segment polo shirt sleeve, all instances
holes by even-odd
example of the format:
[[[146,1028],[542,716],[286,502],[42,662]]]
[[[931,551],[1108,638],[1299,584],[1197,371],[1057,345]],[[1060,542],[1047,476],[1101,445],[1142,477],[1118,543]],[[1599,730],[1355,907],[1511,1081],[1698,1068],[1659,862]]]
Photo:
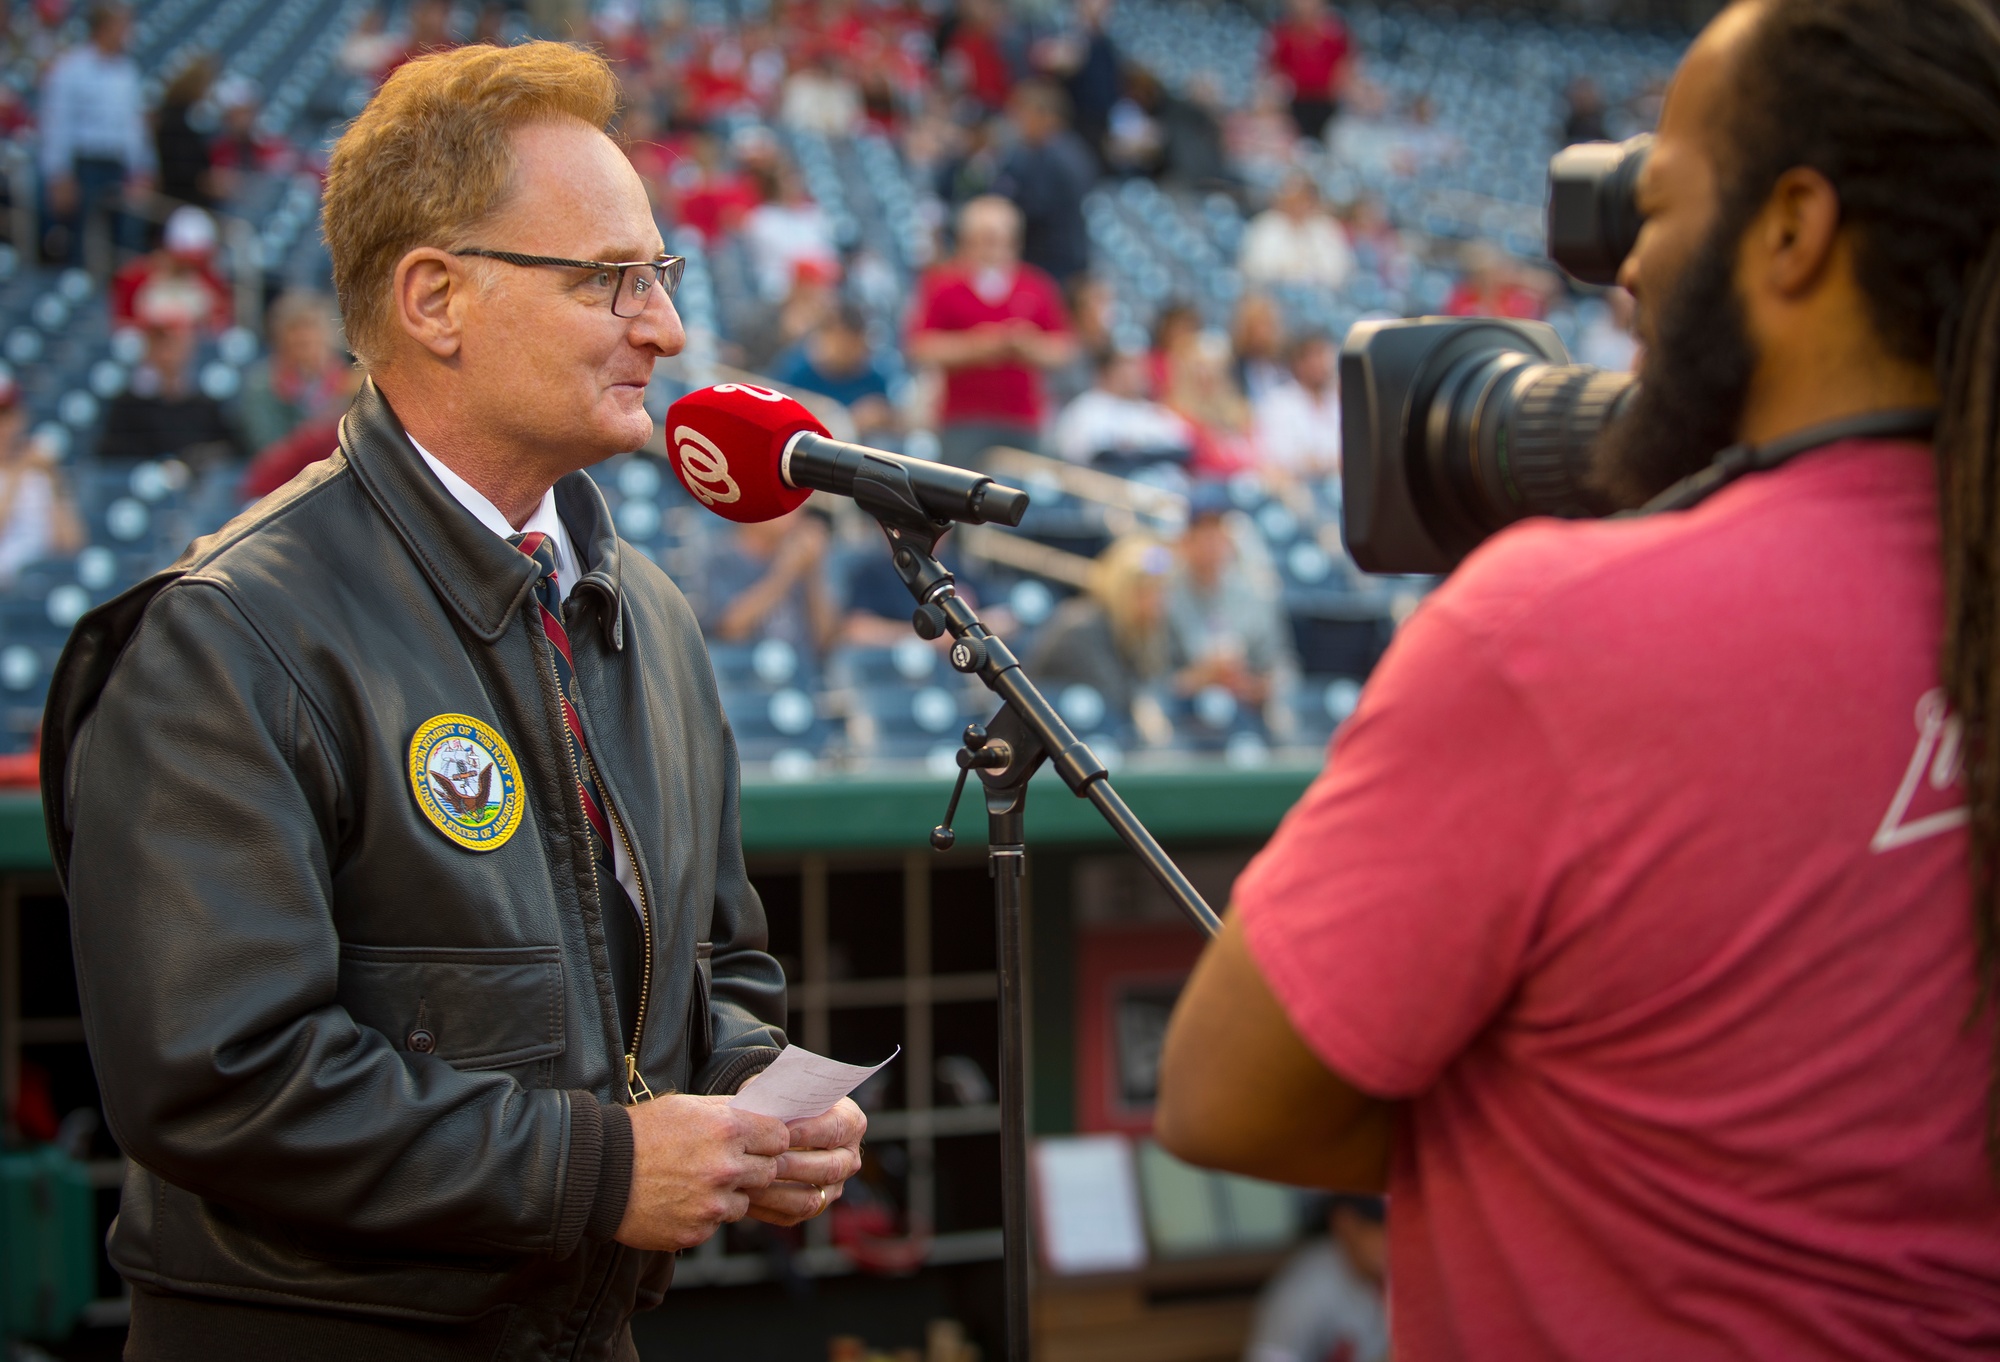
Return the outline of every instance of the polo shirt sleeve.
[[[1067,310],[1058,285],[1049,277],[1038,270],[1028,275],[1024,266],[1024,276],[1033,282],[1033,296],[1029,317],[1044,330],[1053,333],[1067,332],[1069,328]]]
[[[1494,1018],[1517,986],[1552,887],[1567,790],[1540,721],[1492,655],[1496,644],[1457,621],[1436,598],[1406,625],[1368,685],[1355,714],[1341,730],[1327,767],[1236,884],[1234,901],[1251,953],[1298,1034],[1334,1072],[1373,1096],[1399,1100],[1425,1091]]]

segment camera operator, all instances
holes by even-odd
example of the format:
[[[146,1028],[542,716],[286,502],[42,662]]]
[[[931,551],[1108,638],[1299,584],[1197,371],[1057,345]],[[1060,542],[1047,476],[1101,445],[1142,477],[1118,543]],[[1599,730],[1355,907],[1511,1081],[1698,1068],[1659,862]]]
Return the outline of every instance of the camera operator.
[[[2000,851],[2000,430],[2000,8],[1991,0],[1743,0],[1706,28],[1679,69],[1637,195],[1644,226],[1620,276],[1638,300],[1642,386],[1599,450],[1601,481],[1635,507],[1731,447],[1799,437],[1812,448],[1680,511],[1602,522],[1531,521],[1488,542],[1412,619],[1384,660],[1320,779],[1236,887],[1234,910],[1184,992],[1163,1053],[1158,1135],[1192,1161],[1292,1183],[1391,1191],[1392,1315],[1397,1358],[1970,1358],[2000,1351],[2000,1142],[1994,1138],[1996,851]],[[1852,433],[1922,407],[1939,410],[1934,443]]]

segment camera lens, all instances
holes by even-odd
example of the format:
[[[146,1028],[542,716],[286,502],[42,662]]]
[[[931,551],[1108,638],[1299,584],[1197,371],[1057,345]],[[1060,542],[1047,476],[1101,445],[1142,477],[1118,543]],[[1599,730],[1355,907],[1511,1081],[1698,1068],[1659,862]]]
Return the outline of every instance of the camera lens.
[[[1633,376],[1570,363],[1560,340],[1547,325],[1500,319],[1426,319],[1357,323],[1342,351],[1341,379],[1344,432],[1343,519],[1350,551],[1365,570],[1380,572],[1447,572],[1490,535],[1516,520],[1536,515],[1576,518],[1607,514],[1613,507],[1591,484],[1592,451],[1601,430],[1619,415],[1634,388]]]
[[[1511,522],[1534,514],[1574,518],[1605,514],[1610,508],[1588,485],[1591,451],[1597,434],[1614,415],[1632,383],[1630,374],[1607,373],[1590,366],[1547,363],[1516,348],[1464,355],[1446,370],[1430,403],[1421,466],[1428,470],[1440,530],[1451,524],[1465,549]]]

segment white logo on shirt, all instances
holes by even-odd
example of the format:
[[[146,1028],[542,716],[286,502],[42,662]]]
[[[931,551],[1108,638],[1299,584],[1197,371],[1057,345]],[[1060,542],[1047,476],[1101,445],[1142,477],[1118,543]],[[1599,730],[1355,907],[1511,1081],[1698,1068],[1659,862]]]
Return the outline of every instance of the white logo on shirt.
[[[1951,715],[1942,689],[1932,689],[1919,700],[1915,713],[1918,741],[1898,789],[1871,842],[1871,849],[1880,854],[1962,826],[1969,822],[1969,808],[1963,804],[1910,819],[1911,806],[1926,784],[1931,791],[1954,790],[1964,762],[1962,720]]]
[[[675,429],[675,458],[689,490],[705,504],[711,507],[719,503],[733,503],[740,498],[740,488],[730,473],[727,459],[711,439],[683,424]]]

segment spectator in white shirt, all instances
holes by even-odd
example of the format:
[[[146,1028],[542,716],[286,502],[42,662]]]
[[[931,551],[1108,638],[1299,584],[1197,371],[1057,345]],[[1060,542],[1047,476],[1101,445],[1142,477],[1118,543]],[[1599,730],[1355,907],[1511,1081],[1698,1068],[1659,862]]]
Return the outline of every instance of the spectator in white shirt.
[[[129,10],[117,3],[100,3],[88,11],[89,41],[63,54],[50,66],[41,91],[39,164],[50,225],[63,228],[52,254],[73,264],[81,258],[82,236],[91,217],[100,212],[108,214],[117,246],[132,253],[144,248],[139,221],[121,211],[122,197],[149,189],[155,176],[155,152],[147,125],[138,67],[124,51],[131,25]]]
[[[783,85],[778,118],[783,125],[801,131],[831,136],[850,136],[859,126],[864,112],[859,88],[851,77],[839,67],[833,52],[824,46],[813,51],[805,64],[788,76]]]
[[[1322,205],[1316,184],[1304,173],[1296,173],[1284,180],[1269,209],[1254,218],[1245,231],[1240,250],[1239,269],[1250,283],[1284,283],[1338,286],[1354,271],[1354,255],[1340,222]]]
[[[1290,357],[1291,380],[1276,387],[1255,403],[1257,444],[1264,467],[1281,478],[1309,480],[1331,477],[1339,474],[1341,451],[1341,416],[1336,376],[1337,350],[1333,339],[1323,331],[1304,334],[1293,342]]]
[[[760,294],[767,303],[776,304],[785,298],[802,264],[838,273],[839,258],[826,215],[806,191],[796,172],[788,164],[759,172],[758,179],[766,200],[745,216],[742,231]]]
[[[1052,440],[1057,451],[1065,460],[1086,465],[1100,463],[1121,472],[1142,461],[1163,460],[1185,463],[1193,447],[1193,430],[1182,417],[1147,396],[1148,378],[1144,356],[1112,351],[1099,362],[1094,386],[1067,405],[1057,419]]]
[[[1268,1284],[1258,1304],[1244,1362],[1385,1362],[1391,1352],[1384,1290],[1387,1242],[1384,1205],[1380,1198],[1344,1195],[1332,1198],[1326,1238],[1307,1241]]]
[[[75,553],[83,543],[83,531],[54,454],[46,442],[28,433],[28,414],[12,376],[0,375],[0,587],[12,583],[22,567],[41,559]]]

